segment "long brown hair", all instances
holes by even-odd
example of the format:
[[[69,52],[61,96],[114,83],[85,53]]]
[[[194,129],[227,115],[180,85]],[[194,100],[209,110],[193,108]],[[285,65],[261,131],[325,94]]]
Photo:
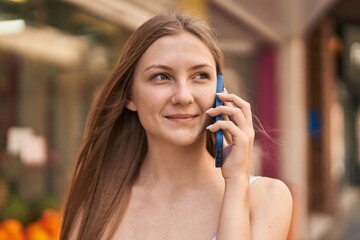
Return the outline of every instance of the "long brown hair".
[[[137,113],[127,110],[125,105],[130,96],[132,85],[133,72],[140,58],[149,47],[153,43],[162,36],[171,35],[184,31],[190,32],[199,38],[211,51],[216,63],[217,73],[221,73],[223,57],[216,40],[213,30],[203,21],[198,19],[187,13],[161,15],[151,18],[136,30],[128,40],[113,71],[99,92],[90,110],[84,134],[83,142],[80,149],[72,181],[65,206],[61,235],[61,239],[69,239],[74,233],[74,225],[77,229],[77,239],[110,239],[114,234],[128,204],[131,188],[137,177],[145,155],[147,151],[147,145],[145,132],[139,121]]]

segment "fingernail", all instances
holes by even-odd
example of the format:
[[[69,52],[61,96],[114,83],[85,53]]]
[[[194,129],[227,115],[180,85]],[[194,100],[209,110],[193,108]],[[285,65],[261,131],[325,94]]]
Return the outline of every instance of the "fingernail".
[[[214,125],[212,124],[206,127],[206,129],[208,129],[212,127]]]
[[[209,108],[211,109],[206,110],[206,113],[210,112],[213,108]]]

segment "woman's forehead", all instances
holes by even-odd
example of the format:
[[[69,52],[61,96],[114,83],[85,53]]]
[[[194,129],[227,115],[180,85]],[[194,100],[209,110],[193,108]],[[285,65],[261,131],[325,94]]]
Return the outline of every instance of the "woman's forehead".
[[[149,47],[144,53],[137,64],[143,65],[154,64],[157,62],[157,64],[176,64],[177,62],[186,61],[190,64],[199,64],[199,62],[210,65],[215,67],[216,65],[214,57],[211,51],[207,45],[201,40],[196,36],[190,33],[184,31],[178,34],[175,34],[164,36],[158,39],[152,44]]]

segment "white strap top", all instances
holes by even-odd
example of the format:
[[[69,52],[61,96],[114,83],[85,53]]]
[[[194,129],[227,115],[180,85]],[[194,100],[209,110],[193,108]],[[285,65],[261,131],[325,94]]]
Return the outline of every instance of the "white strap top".
[[[250,176],[249,183],[250,184],[251,184],[257,180],[258,179],[262,177],[260,176]],[[212,237],[212,240],[216,240],[216,235],[213,239]]]
[[[249,182],[249,184],[251,184],[258,179],[262,177],[263,176],[251,176]]]

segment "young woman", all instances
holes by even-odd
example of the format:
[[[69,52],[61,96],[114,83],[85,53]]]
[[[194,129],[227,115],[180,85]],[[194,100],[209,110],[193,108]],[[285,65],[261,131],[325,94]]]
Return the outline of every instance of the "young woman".
[[[171,239],[220,240],[243,239],[277,240],[286,239],[291,217],[292,199],[288,188],[281,181],[264,177],[258,178],[250,176],[250,162],[254,136],[250,105],[239,97],[225,91],[218,95],[224,106],[214,108],[217,75],[221,74],[223,58],[212,31],[207,24],[188,14],[157,16],[144,23],[129,39],[112,74],[101,90],[91,109],[73,179],[65,208],[61,239],[142,239]],[[225,160],[222,168],[215,168],[211,135],[221,128],[228,137],[224,149]],[[225,120],[214,123],[212,118],[221,113]]]

